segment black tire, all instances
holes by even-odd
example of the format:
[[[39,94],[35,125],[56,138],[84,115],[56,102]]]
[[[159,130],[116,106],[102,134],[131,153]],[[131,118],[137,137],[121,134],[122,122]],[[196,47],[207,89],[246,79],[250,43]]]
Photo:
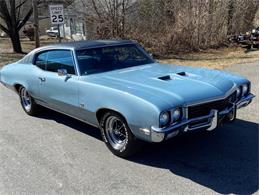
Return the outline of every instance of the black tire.
[[[23,109],[27,114],[31,116],[35,116],[39,113],[40,109],[40,106],[36,104],[34,100],[27,91],[25,87],[21,87],[20,86],[19,91],[20,102]],[[25,93],[28,99],[26,101],[24,96],[24,94],[25,96]]]
[[[142,146],[142,142],[134,136],[129,127],[125,119],[119,114],[115,112],[111,111],[109,111],[103,115],[100,121],[100,125],[101,133],[103,139],[106,145],[111,152],[117,156],[123,158],[127,158],[135,154],[140,147]],[[118,148],[115,146],[117,143],[113,141],[110,131],[111,132],[119,131],[117,130],[111,130],[109,131],[107,128],[109,124],[108,124],[112,118],[117,120],[120,121],[123,127],[122,127],[125,133],[121,133],[126,135],[125,136],[125,140],[123,146]],[[121,135],[122,134],[118,135],[121,136]]]

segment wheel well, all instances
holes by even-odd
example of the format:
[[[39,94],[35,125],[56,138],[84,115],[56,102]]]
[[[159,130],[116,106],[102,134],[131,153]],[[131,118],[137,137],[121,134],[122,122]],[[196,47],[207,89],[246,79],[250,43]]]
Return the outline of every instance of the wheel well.
[[[14,87],[17,93],[19,93],[19,89],[23,86],[20,84],[15,84]]]
[[[103,115],[110,111],[114,112],[118,114],[124,118],[125,120],[126,121],[127,121],[123,115],[117,111],[111,109],[105,108],[101,108],[103,109],[99,109],[96,113],[96,116],[99,123],[102,117],[103,116],[105,116]]]

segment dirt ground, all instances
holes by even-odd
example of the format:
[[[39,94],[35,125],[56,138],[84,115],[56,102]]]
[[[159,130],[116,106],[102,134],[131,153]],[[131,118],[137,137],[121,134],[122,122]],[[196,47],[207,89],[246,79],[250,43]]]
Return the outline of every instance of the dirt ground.
[[[248,63],[260,60],[259,59],[259,50],[251,50],[249,51],[244,48],[238,47],[228,47],[230,48],[211,49],[203,51],[198,52],[184,53],[176,55],[171,56],[166,59],[158,59],[162,63],[185,65],[198,66],[211,68],[218,69],[222,69],[230,65]],[[0,67],[11,62],[16,61],[24,56],[24,54],[16,54],[12,52],[12,47],[9,39],[0,39]],[[23,51],[27,53],[34,49],[34,42],[26,39],[21,40]],[[57,42],[57,40],[49,39],[41,40],[41,45],[46,45]]]
[[[167,59],[160,60],[160,62],[164,63],[175,64],[185,65],[198,66],[211,68],[216,69],[222,69],[228,66],[238,64],[243,64],[258,61],[259,59],[259,51],[255,49],[249,50],[246,49],[241,47],[235,46],[232,47],[215,49],[204,50],[206,51],[195,52],[173,56],[171,58]]]

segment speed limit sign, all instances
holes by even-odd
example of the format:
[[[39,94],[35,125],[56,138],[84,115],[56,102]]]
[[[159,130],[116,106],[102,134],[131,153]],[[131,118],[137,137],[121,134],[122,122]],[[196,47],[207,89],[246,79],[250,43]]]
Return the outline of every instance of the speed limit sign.
[[[63,5],[49,5],[49,9],[50,13],[51,23],[54,25],[64,24],[64,20]]]

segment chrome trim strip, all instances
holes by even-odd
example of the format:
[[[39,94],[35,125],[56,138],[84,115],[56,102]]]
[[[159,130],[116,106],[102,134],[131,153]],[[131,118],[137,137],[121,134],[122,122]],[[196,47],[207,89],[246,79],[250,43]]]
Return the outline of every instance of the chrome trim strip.
[[[239,100],[236,104],[237,109],[239,109],[246,106],[250,103],[251,103],[252,99],[256,96],[254,95],[250,93],[250,95],[249,93],[246,97],[242,97],[241,100]]]
[[[150,131],[152,132],[151,135],[151,141],[154,142],[160,142],[164,140],[165,136],[166,135],[162,132],[154,132]]]
[[[211,118],[215,117],[214,116],[214,115],[215,114],[211,113],[208,115],[204,116],[191,119],[188,120],[188,119],[181,121],[183,122],[177,123],[176,123],[168,127],[164,128],[158,128],[153,126],[151,127],[152,131],[159,132],[163,132],[165,133],[172,130],[188,124],[188,123],[195,122],[206,119]]]
[[[35,61],[38,55],[42,54],[40,53],[45,53],[46,51],[47,55],[47,60],[48,58],[48,52],[58,50],[70,51],[72,59],[73,59],[73,62],[75,74],[73,74],[71,75],[80,76],[77,66],[75,59],[74,52],[74,50],[69,48],[70,49],[65,48],[61,49],[61,48],[59,49],[44,49],[38,50],[33,53],[31,58],[33,59],[30,60],[30,64],[34,66],[35,67],[36,67],[44,72],[51,72],[46,69],[47,67],[47,63],[46,61],[45,68],[44,70],[40,68],[36,65],[35,66]]]
[[[79,66],[77,58],[75,49],[73,49],[72,52],[73,57],[75,66],[76,67],[77,75],[80,76],[81,76],[81,73],[79,69]]]
[[[218,121],[218,110],[212,110],[212,111],[214,115],[213,119],[212,117],[211,126],[208,128],[207,129],[208,131],[212,131],[213,130],[217,127]]]
[[[202,101],[195,102],[188,104],[184,104],[184,107],[186,107],[198,105],[206,103],[215,102],[213,101],[223,100],[227,98],[229,96],[234,92],[236,91],[237,86],[234,85],[231,89],[232,90],[230,90],[223,96],[221,96],[214,98]]]
[[[233,106],[229,108],[226,108],[226,109],[219,112],[220,115],[224,115],[229,113],[230,112],[234,109],[235,109],[236,104],[233,104]]]
[[[86,123],[97,128],[98,128],[100,127],[96,125],[88,122],[84,120],[80,119],[76,117],[63,112],[63,111],[58,110],[46,105],[47,104],[45,104],[41,102],[37,101],[38,104],[49,109],[65,115],[78,120],[82,122]]]

